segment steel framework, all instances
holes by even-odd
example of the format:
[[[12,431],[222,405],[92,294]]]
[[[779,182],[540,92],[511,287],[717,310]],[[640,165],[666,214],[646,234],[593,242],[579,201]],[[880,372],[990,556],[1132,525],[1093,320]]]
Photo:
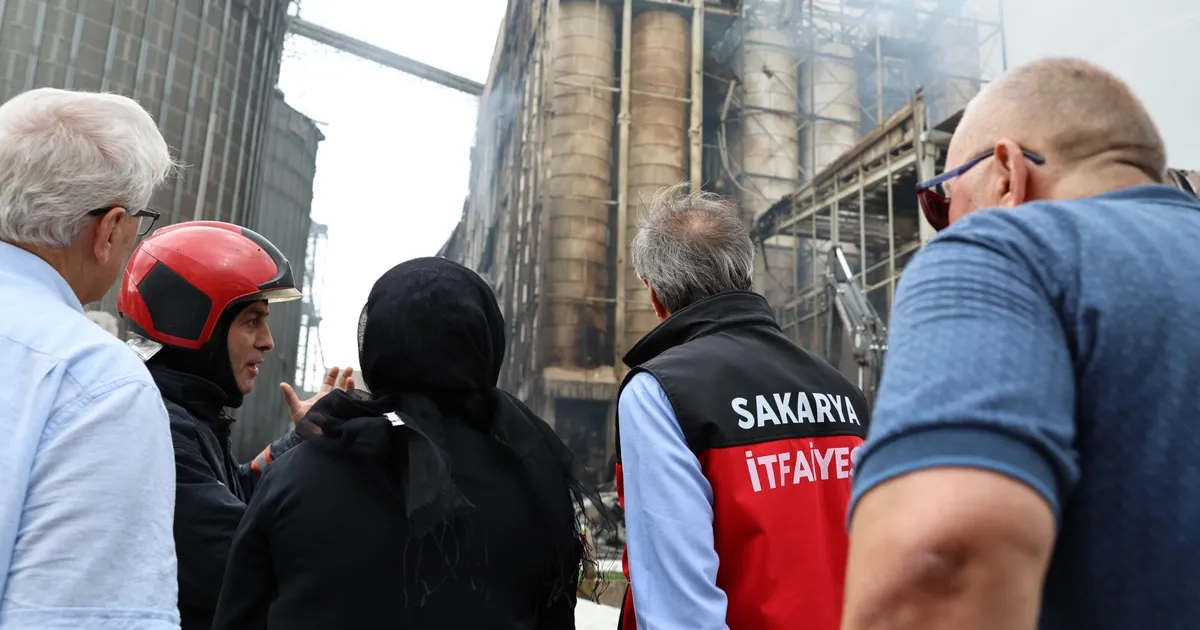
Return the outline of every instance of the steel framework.
[[[301,304],[301,328],[298,349],[295,382],[304,392],[315,392],[319,390],[324,378],[325,361],[320,338],[319,327],[322,320],[320,312],[320,298],[323,282],[323,274],[319,273],[326,249],[328,234],[328,226],[315,222],[311,222],[306,251],[305,270],[303,281],[303,298]]]
[[[857,69],[857,82],[845,88],[857,92],[848,98],[826,92],[824,104],[815,100],[816,89],[799,90],[802,101],[794,123],[803,153],[794,191],[753,218],[754,239],[771,255],[770,247],[790,249],[790,256],[765,256],[772,301],[782,326],[796,341],[822,355],[850,375],[856,372],[850,340],[828,297],[825,275],[826,257],[834,247],[844,248],[856,282],[886,323],[897,281],[908,259],[932,233],[920,216],[912,192],[918,180],[936,171],[962,108],[985,82],[1004,70],[1006,60],[1001,7],[997,0],[825,0],[812,0],[787,22],[796,43],[798,68],[819,66],[832,48],[845,54],[834,61]],[[831,129],[853,127],[858,141],[844,150],[819,152],[821,139],[829,140]],[[731,104],[722,119],[722,128],[748,116],[739,103],[741,91],[730,89]],[[738,183],[756,175],[730,168],[729,176]],[[858,101],[857,115],[847,115],[846,102]],[[823,79],[818,70],[803,75],[815,83]],[[739,156],[727,156],[724,163],[736,165]],[[742,43],[735,38],[726,45],[728,50]]]

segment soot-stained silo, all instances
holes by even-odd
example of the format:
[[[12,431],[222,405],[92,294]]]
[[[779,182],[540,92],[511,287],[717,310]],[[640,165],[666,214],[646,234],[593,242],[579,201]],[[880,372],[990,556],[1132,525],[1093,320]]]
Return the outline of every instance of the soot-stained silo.
[[[111,92],[134,98],[154,116],[174,154],[187,167],[153,198],[153,206],[165,216],[160,224],[202,218],[250,224],[254,217],[253,201],[257,198],[265,122],[279,68],[289,0],[0,0],[0,100],[7,100],[20,92],[39,87]],[[110,293],[101,306],[115,313],[115,294]]]

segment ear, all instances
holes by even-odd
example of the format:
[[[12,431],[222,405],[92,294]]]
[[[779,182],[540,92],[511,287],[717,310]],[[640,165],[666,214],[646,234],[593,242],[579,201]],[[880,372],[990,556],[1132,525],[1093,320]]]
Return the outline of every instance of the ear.
[[[116,240],[119,236],[118,229],[127,221],[131,220],[126,210],[122,207],[115,207],[103,215],[96,221],[91,229],[93,238],[92,246],[94,256],[101,265],[107,264],[112,256],[116,254],[118,250]]]
[[[650,300],[656,314],[656,315],[660,321],[665,320],[670,314],[668,310],[663,306],[656,293],[653,287],[649,284],[648,280],[643,279],[643,281],[647,286],[650,296]]]
[[[996,187],[993,192],[999,201],[998,207],[1012,208],[1026,202],[1031,172],[1028,162],[1018,144],[1008,139],[1002,139],[994,147],[995,152],[993,170],[996,176],[993,185]]]

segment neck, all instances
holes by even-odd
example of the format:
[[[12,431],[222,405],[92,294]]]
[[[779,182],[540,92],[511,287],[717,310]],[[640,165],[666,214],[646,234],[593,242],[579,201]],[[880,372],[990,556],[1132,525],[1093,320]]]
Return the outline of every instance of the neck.
[[[1067,172],[1050,185],[1044,198],[1058,200],[1085,198],[1136,186],[1157,184],[1163,182],[1155,180],[1138,168],[1127,164],[1110,163],[1098,166],[1090,165]]]
[[[42,259],[60,274],[82,304],[87,304],[85,287],[87,283],[79,265],[75,264],[69,249],[55,249],[41,246],[10,242],[14,246],[24,250]]]

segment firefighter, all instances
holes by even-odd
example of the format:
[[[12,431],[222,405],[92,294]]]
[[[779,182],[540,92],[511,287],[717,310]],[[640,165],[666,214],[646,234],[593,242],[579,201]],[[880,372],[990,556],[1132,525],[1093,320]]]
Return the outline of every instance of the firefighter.
[[[293,430],[267,447],[251,463],[239,464],[230,452],[230,428],[234,420],[224,410],[241,406],[244,396],[252,390],[261,365],[274,343],[267,323],[270,303],[300,299],[289,263],[274,245],[253,231],[222,222],[186,222],[160,229],[139,244],[126,268],[118,298],[118,310],[130,326],[130,346],[138,352],[162,394],[170,420],[177,476],[174,530],[178,558],[179,602],[182,630],[210,629],[232,537],[266,464],[301,441]],[[354,387],[348,374],[335,369],[330,372],[324,389]],[[286,386],[284,393],[295,420],[316,399],[300,402]]]
[[[763,296],[751,291],[754,257],[752,243],[737,208],[713,195],[672,187],[657,194],[631,246],[631,259],[660,323],[623,357],[630,369],[618,398],[618,488],[626,515],[628,589],[622,616],[623,629],[642,629],[837,630],[839,622],[847,538],[844,528],[845,509],[850,497],[850,470],[868,426],[868,408],[863,393],[830,365],[794,344],[781,330]]]

